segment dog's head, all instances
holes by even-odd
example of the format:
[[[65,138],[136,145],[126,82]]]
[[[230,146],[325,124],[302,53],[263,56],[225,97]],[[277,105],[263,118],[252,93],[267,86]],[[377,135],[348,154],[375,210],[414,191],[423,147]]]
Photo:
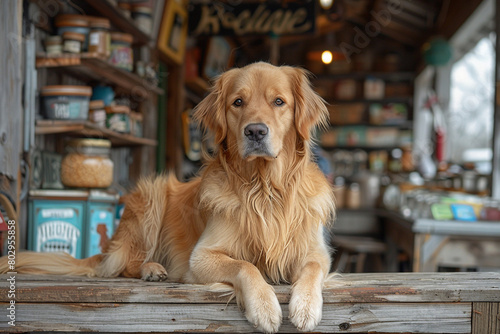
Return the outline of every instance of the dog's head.
[[[302,69],[287,66],[277,67],[266,63],[260,62],[241,68],[229,70],[217,78],[210,93],[196,108],[195,118],[215,133],[216,144],[220,145],[225,141],[228,148],[237,150],[241,158],[249,161],[260,157],[269,160],[276,158],[282,150],[285,137],[290,131],[294,131],[301,140],[306,141],[310,140],[311,132],[316,125],[326,125],[328,112],[323,99],[316,94],[311,87],[308,77],[308,72]]]

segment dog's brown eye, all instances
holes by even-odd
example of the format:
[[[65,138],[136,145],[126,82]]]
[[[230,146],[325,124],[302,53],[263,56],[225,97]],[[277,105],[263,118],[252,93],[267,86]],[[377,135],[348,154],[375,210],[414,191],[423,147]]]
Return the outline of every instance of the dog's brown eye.
[[[274,105],[280,106],[284,104],[284,102],[281,98],[277,98],[274,103],[276,104]]]
[[[243,102],[242,99],[236,99],[233,103],[233,105],[239,107],[241,106]]]

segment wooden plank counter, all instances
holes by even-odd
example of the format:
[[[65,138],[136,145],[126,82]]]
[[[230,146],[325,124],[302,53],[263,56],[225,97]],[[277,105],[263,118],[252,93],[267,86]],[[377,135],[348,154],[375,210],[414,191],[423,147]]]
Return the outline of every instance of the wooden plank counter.
[[[77,277],[15,275],[15,319],[15,326],[9,326],[10,303],[8,275],[0,275],[0,331],[11,332],[46,331],[151,332],[212,332],[249,333],[254,331],[238,308],[234,300],[230,300],[231,292],[218,291],[210,286],[147,282],[134,279],[101,279]],[[500,273],[380,273],[376,274],[348,274],[335,277],[327,282],[324,292],[323,320],[315,330],[326,333],[358,333],[373,332],[396,333],[500,333],[499,307],[500,301]],[[283,308],[283,323],[279,332],[298,332],[289,321],[287,304],[290,297],[290,286],[275,286],[278,298]]]

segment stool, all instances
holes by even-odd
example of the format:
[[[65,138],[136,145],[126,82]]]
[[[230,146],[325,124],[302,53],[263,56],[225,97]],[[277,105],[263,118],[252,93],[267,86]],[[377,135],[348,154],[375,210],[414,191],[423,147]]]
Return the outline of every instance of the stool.
[[[355,236],[337,236],[339,235],[333,237],[333,245],[338,251],[337,255],[334,262],[337,268],[336,271],[341,272],[349,272],[350,268],[349,264],[353,262],[355,265],[355,272],[359,273],[363,272],[364,266],[366,261],[367,255],[376,255],[375,260],[376,270],[381,272],[382,268],[381,255],[385,253],[387,249],[387,247],[385,243],[377,239],[371,237]]]

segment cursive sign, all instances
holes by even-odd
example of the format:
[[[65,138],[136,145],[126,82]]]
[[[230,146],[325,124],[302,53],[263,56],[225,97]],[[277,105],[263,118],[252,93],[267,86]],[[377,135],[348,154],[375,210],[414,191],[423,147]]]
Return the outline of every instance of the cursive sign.
[[[190,36],[213,35],[260,35],[272,33],[276,35],[301,34],[313,32],[315,27],[315,1],[288,1],[281,6],[276,3],[250,3],[234,6],[218,2],[213,3],[193,4],[190,11],[189,18]]]

